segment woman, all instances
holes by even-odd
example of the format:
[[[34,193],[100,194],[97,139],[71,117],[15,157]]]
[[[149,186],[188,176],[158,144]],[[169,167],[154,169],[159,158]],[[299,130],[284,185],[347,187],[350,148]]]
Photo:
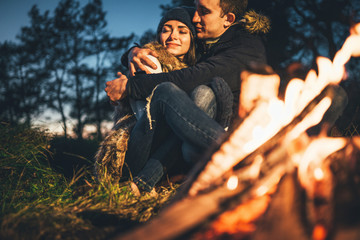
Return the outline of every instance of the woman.
[[[168,11],[159,23],[157,30],[157,40],[147,44],[143,47],[155,50],[158,54],[158,58],[153,60],[157,62],[158,67],[156,70],[148,68],[151,73],[174,71],[195,64],[195,45],[194,36],[196,36],[195,28],[192,24],[192,16],[194,11],[189,8],[175,8]],[[122,177],[122,173],[129,134],[135,123],[135,118],[129,114],[129,104],[138,121],[144,112],[145,101],[135,101],[131,99],[124,99],[116,108],[115,123],[112,132],[106,137],[97,154],[95,167],[97,175],[101,181],[109,181],[116,182]],[[135,194],[139,195],[138,185],[147,185],[146,191],[150,191],[163,174],[163,165],[160,158],[165,158],[167,153],[177,149],[181,148],[181,141],[170,134],[164,137],[166,144],[158,147],[154,152],[155,158],[151,157],[141,171],[135,171],[129,170],[128,173],[132,179],[131,173],[135,174],[134,179],[135,184],[132,182],[131,186]],[[215,108],[215,97],[210,88],[203,86],[193,92],[193,99],[196,99],[197,91],[206,92],[206,103],[202,102],[203,110]],[[144,72],[138,72],[135,74],[141,74]],[[148,117],[151,122],[151,116]],[[144,190],[142,186],[140,189]]]
[[[181,69],[195,64],[196,59],[195,54],[195,43],[194,36],[196,36],[195,28],[192,24],[191,17],[193,14],[193,9],[180,7],[169,10],[161,20],[157,29],[157,36],[156,41],[147,44],[142,47],[148,48],[157,52],[158,54],[158,59],[150,55],[148,57],[157,65],[157,69],[147,68],[150,73],[168,72]],[[145,106],[145,101],[132,101],[130,98],[130,104],[138,120],[141,116]]]

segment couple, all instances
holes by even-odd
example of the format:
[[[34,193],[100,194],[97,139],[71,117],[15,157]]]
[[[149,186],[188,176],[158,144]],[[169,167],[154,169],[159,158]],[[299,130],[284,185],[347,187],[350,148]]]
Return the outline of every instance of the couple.
[[[135,69],[139,69],[149,72],[146,65],[153,69],[158,68],[145,56],[152,55],[158,56],[156,52],[148,48],[134,48],[129,52],[130,72],[133,76],[129,78],[119,72],[119,78],[108,82],[105,90],[111,101],[115,102],[126,98],[136,102],[149,99],[146,109],[147,113],[139,117],[130,134],[125,160],[127,166],[134,179],[132,186],[133,192],[151,192],[164,173],[164,168],[170,166],[174,158],[173,153],[180,151],[186,160],[196,162],[198,156],[211,147],[218,147],[221,143],[225,132],[224,127],[228,126],[237,114],[240,89],[240,73],[252,63],[262,64],[266,63],[262,34],[268,31],[268,20],[252,12],[246,13],[247,0],[195,0],[196,8],[194,14],[188,15],[189,11],[178,10],[174,9],[165,15],[158,28],[159,42],[166,50],[181,61],[186,63],[188,67],[166,73],[148,74],[135,74]],[[190,46],[194,43],[190,36],[195,33],[198,40],[196,51],[196,64],[192,66],[188,59]],[[174,11],[182,15],[181,19],[175,14],[170,12]],[[205,91],[207,97],[202,97]]]

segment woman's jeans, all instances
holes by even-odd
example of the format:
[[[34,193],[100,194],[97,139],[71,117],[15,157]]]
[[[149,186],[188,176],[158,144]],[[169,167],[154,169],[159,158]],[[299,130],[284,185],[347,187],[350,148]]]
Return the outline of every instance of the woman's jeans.
[[[129,103],[133,112],[134,112],[136,119],[139,120],[143,114],[144,114],[146,105],[146,101],[139,100],[135,100],[130,98]]]
[[[214,120],[195,104],[193,100],[182,90],[175,85],[167,82],[157,86],[151,99],[150,108],[151,120],[145,114],[138,120],[131,133],[125,160],[129,168],[131,175],[135,176],[134,181],[137,185],[147,191],[150,191],[163,175],[163,166],[181,152],[181,142],[183,144],[183,149],[190,151],[194,149],[200,154],[204,152],[211,146],[218,147],[221,143],[221,137],[225,132],[223,128]],[[213,111],[213,116],[216,111],[212,104],[208,104],[208,113]],[[180,146],[176,148],[174,151],[174,146]],[[172,133],[176,136],[172,138]],[[215,102],[214,96],[212,101]]]

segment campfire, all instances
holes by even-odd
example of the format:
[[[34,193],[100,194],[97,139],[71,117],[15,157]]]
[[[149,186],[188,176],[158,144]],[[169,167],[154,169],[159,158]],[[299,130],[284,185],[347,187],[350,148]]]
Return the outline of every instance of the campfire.
[[[263,75],[247,71],[243,72],[241,76],[242,81],[239,114],[243,120],[214,154],[206,159],[206,163],[194,169],[173,203],[163,210],[160,215],[142,227],[123,235],[118,239],[140,239],[144,237],[158,239],[171,239],[187,236],[194,239],[217,239],[217,236],[227,235],[229,239],[239,239],[243,237],[256,236],[251,239],[263,239],[260,234],[256,234],[258,221],[266,215],[271,215],[272,210],[268,206],[279,200],[279,194],[283,194],[284,198],[289,200],[298,191],[303,198],[303,209],[305,221],[297,221],[297,226],[304,229],[295,239],[327,239],[334,223],[334,197],[335,187],[333,165],[344,166],[349,172],[360,147],[360,138],[355,137],[351,139],[326,136],[325,131],[316,136],[307,136],[306,130],[319,123],[331,104],[334,94],[334,87],[346,78],[345,64],[353,57],[360,57],[360,24],[356,24],[350,31],[351,35],[347,39],[332,61],[323,57],[317,58],[318,72],[310,70],[305,79],[292,79],[288,84],[283,101],[277,97],[281,78],[276,74]],[[207,229],[193,234],[193,230],[205,223],[209,223]],[[333,156],[340,152],[347,159],[338,160]],[[273,239],[272,237],[268,235],[267,239]]]

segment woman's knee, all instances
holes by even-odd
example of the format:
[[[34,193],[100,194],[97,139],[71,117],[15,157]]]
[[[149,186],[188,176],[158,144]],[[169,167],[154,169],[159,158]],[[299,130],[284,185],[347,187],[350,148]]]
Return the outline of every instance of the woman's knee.
[[[212,89],[209,87],[205,85],[200,85],[197,87],[192,91],[191,96],[192,100],[196,103],[207,102],[213,101],[215,99],[215,95]]]

